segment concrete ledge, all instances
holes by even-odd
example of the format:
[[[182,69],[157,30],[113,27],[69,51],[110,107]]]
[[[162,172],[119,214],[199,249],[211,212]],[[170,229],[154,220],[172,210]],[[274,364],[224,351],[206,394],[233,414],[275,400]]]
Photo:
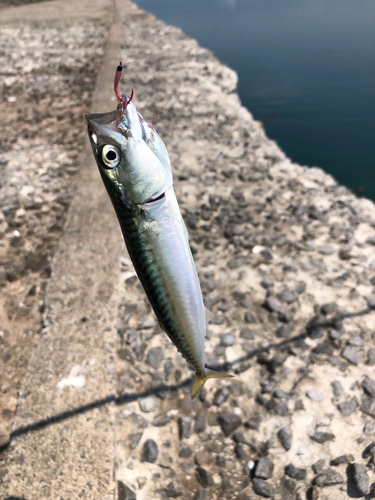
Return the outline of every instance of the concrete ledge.
[[[114,432],[115,351],[118,298],[117,287],[119,254],[123,245],[110,202],[104,190],[92,155],[90,145],[86,144],[83,154],[77,193],[71,205],[65,228],[54,262],[52,275],[47,292],[44,327],[35,344],[27,372],[22,384],[13,434],[20,434],[29,428],[33,430],[12,439],[8,456],[1,498],[8,496],[27,498],[77,498],[85,492],[93,499],[111,498],[110,488],[113,472]],[[113,68],[117,65],[115,30],[111,29],[92,107],[95,111],[108,109]],[[86,407],[93,410],[89,413],[84,413]]]

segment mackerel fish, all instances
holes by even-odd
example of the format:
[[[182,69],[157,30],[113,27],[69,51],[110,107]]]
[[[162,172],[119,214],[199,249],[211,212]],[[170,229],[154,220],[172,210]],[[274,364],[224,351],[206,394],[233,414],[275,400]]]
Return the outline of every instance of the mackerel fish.
[[[139,114],[133,102],[122,94],[116,110],[107,113],[87,115],[88,132],[93,152],[103,181],[116,213],[129,255],[161,327],[186,360],[196,371],[190,396],[195,397],[207,379],[232,376],[207,369],[204,363],[204,344],[208,311],[204,307],[199,281],[189,244],[189,237],[175,196],[169,155],[163,142],[152,125]]]

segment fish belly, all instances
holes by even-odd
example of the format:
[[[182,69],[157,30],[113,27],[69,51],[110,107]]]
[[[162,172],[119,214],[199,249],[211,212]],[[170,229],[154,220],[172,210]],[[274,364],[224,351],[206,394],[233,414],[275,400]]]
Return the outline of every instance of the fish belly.
[[[139,214],[129,219],[118,216],[128,251],[137,273],[158,320],[160,325],[186,360],[195,368],[198,373],[204,373],[204,366],[203,361],[205,332],[206,328],[204,307],[201,290],[195,266],[189,246],[187,233],[172,186],[166,192],[164,197],[160,200],[140,206]]]

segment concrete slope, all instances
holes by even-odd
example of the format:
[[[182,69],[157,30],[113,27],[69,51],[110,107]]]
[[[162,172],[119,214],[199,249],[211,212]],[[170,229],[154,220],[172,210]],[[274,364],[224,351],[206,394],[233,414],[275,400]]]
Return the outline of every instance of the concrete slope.
[[[72,203],[54,263],[46,299],[46,311],[44,315],[44,327],[34,347],[27,372],[22,384],[14,427],[16,434],[30,426],[30,431],[12,439],[1,497],[44,498],[77,498],[87,492],[92,499],[111,498],[110,487],[113,470],[114,422],[113,399],[115,379],[115,354],[118,266],[119,252],[123,245],[111,205],[104,190],[88,142],[82,155],[82,167],[78,177],[77,193]],[[93,103],[93,110],[108,110],[114,68],[117,64],[115,38],[115,31],[111,29]],[[84,411],[87,404],[91,410],[88,414]]]

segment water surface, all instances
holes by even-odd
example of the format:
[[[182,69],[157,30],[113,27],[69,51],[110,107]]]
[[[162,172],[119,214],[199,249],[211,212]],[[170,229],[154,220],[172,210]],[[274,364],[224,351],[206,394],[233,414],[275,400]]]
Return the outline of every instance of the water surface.
[[[265,126],[268,136],[275,140],[292,160],[304,165],[321,167],[334,176],[336,180],[354,190],[364,185],[363,195],[375,200],[375,0],[316,0],[312,1],[286,0],[279,2],[275,0],[135,0],[138,5],[170,24],[178,26],[188,35],[197,39],[201,46],[211,49],[220,60],[235,70],[239,77],[238,91],[242,102],[258,121],[274,113],[276,118]]]

